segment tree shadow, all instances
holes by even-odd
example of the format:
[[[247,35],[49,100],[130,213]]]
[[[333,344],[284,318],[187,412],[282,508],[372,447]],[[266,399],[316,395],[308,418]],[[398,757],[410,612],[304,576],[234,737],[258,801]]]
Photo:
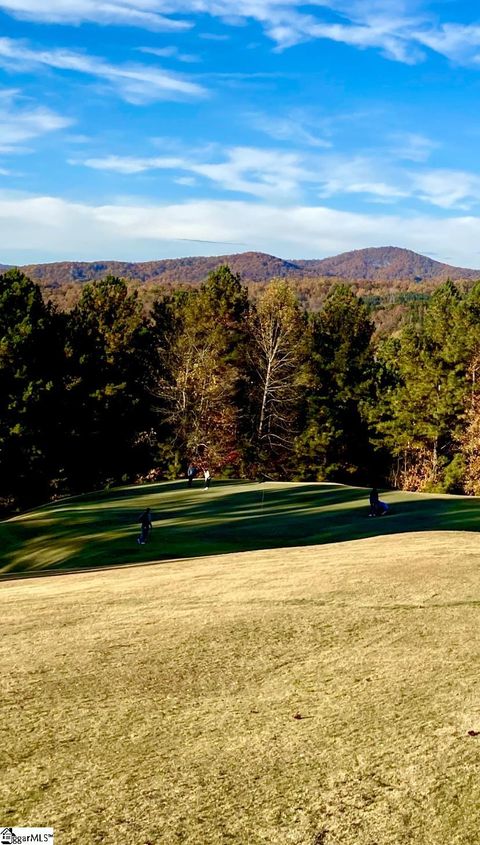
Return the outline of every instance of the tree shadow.
[[[191,488],[182,481],[121,488],[56,502],[30,513],[22,514],[1,524],[0,573],[36,572],[45,569],[58,571],[187,558],[214,554],[306,546],[411,532],[442,530],[478,531],[480,527],[480,499],[392,492],[381,495],[390,504],[390,514],[380,518],[369,518],[368,490],[333,484],[218,482],[207,492],[199,481]],[[149,542],[141,547],[136,542],[139,516],[146,506],[151,507],[154,526]]]

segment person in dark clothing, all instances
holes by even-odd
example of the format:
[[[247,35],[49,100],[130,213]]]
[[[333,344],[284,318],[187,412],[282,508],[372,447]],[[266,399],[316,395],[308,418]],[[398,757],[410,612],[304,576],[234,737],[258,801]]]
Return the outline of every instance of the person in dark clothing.
[[[191,463],[188,467],[187,471],[188,487],[192,487],[193,481],[196,475],[197,471],[196,467],[192,464]]]
[[[378,515],[379,507],[379,495],[378,490],[375,486],[370,493],[370,507],[369,516],[374,517]]]
[[[147,542],[150,532],[152,528],[151,509],[147,508],[141,516],[139,520],[141,527],[141,533],[137,539],[137,543],[141,544],[145,544]]]
[[[370,507],[369,516],[378,517],[386,515],[389,511],[389,506],[384,502],[379,499],[378,489],[374,487],[370,494]]]

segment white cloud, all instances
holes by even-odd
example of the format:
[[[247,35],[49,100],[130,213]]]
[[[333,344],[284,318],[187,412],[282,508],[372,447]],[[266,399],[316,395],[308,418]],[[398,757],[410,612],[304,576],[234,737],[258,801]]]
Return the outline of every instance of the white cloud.
[[[222,34],[210,33],[206,32],[204,33],[200,33],[199,36],[202,39],[217,42],[221,42],[230,40],[230,36],[226,34]]]
[[[277,116],[266,113],[253,113],[247,116],[254,128],[259,130],[275,140],[288,141],[298,144],[303,144],[308,146],[329,148],[333,145],[323,137],[323,127],[317,124],[315,120],[309,117],[302,110],[294,110],[289,114]]]
[[[46,67],[62,71],[69,71],[95,77],[112,85],[123,99],[134,104],[144,104],[163,99],[177,99],[203,96],[207,93],[203,87],[183,77],[154,68],[134,64],[122,65],[113,65],[101,58],[82,53],[61,49],[44,50],[31,48],[24,42],[8,38],[0,38],[0,65],[9,69],[17,69]]]
[[[154,55],[158,57],[163,57],[170,58],[175,56],[178,52],[178,48],[175,46],[168,46],[163,48],[157,48],[141,47],[137,49],[141,52]]]
[[[400,133],[390,137],[395,145],[391,151],[392,154],[399,159],[420,163],[427,161],[433,151],[439,147],[439,143],[419,133]]]
[[[282,201],[297,198],[306,187],[314,187],[319,195],[325,198],[340,194],[366,194],[382,201],[392,201],[400,197],[408,196],[411,191],[383,178],[381,166],[372,159],[361,157],[350,159],[326,155],[307,155],[303,158],[299,153],[249,147],[235,147],[226,150],[213,161],[211,152],[205,162],[197,152],[188,155],[143,157],[110,155],[103,157],[71,160],[70,164],[82,164],[89,168],[131,175],[157,170],[170,170],[179,171],[206,179],[222,190],[252,195],[265,200]]]
[[[325,198],[340,194],[366,194],[385,202],[409,196],[410,192],[403,184],[405,180],[402,173],[394,171],[390,173],[390,169],[383,163],[365,156],[357,156],[351,159],[331,156],[324,158],[322,170],[323,183],[320,196]],[[390,175],[390,181],[386,181]]]
[[[331,154],[307,154],[249,147],[233,147],[215,155],[217,148],[213,147],[202,151],[146,157],[112,155],[82,159],[71,159],[69,163],[128,176],[159,170],[172,171],[178,184],[192,184],[191,179],[201,177],[221,190],[251,195],[264,200],[279,202],[298,199],[308,190],[323,199],[351,194],[363,196],[374,202],[391,203],[410,198],[446,209],[452,208],[467,209],[478,203],[480,196],[480,176],[474,173],[445,169],[413,169],[400,167],[385,156],[361,155],[350,157]],[[412,136],[406,139],[411,143],[404,152],[404,157],[419,162],[430,146],[422,136]]]
[[[480,218],[473,216],[452,216],[441,219],[435,216],[421,215],[406,217],[382,214],[369,215],[339,211],[323,206],[290,205],[286,207],[246,202],[197,201],[178,204],[85,205],[51,197],[20,197],[0,195],[0,259],[16,260],[28,244],[32,261],[48,253],[52,259],[75,259],[122,258],[126,260],[151,259],[167,255],[192,254],[192,247],[184,247],[183,240],[243,242],[245,249],[260,250],[286,257],[321,257],[356,248],[394,244],[425,253],[433,253],[461,266],[474,266],[479,263]],[[212,247],[196,245],[196,253],[211,254]]]
[[[411,43],[408,31],[400,21],[384,19],[385,20],[375,20],[362,25],[348,24],[324,24],[320,23],[309,26],[307,30],[313,37],[328,39],[363,49],[370,48],[379,48],[387,58],[408,64],[414,64],[423,59],[423,53]]]
[[[186,176],[184,177],[179,177],[174,180],[176,184],[183,185],[181,186],[193,187],[197,185],[197,181],[194,177],[190,177]]]
[[[157,157],[145,158],[110,155],[102,158],[90,158],[84,161],[72,159],[68,162],[74,165],[79,164],[83,164],[87,167],[96,170],[108,171],[126,175],[140,174],[150,170],[163,169],[182,169],[184,163],[182,159],[171,157]]]
[[[401,199],[415,199],[440,208],[466,210],[480,203],[480,176],[475,173],[444,168],[413,169],[397,167],[386,159],[361,156],[350,159],[331,156],[324,157],[323,172],[324,182],[319,196],[325,198],[348,194],[366,194],[377,201],[391,203]],[[404,151],[404,157],[421,163],[429,148],[414,137],[412,148]]]
[[[413,36],[421,44],[453,61],[462,64],[479,61],[480,35],[480,24],[458,24],[446,23],[439,26],[414,32]]]
[[[137,49],[143,53],[153,55],[162,58],[172,58],[184,63],[196,63],[201,60],[199,56],[192,54],[180,52],[177,46],[172,45],[161,48],[141,47]]]
[[[235,147],[225,151],[219,161],[202,161],[193,156],[171,157],[135,157],[110,155],[102,158],[90,158],[84,161],[84,165],[93,169],[110,171],[125,174],[139,174],[150,170],[167,169],[182,171],[194,176],[200,176],[214,183],[224,190],[249,194],[265,199],[270,198],[282,199],[294,196],[299,189],[300,185],[315,178],[301,163],[299,156],[295,153],[259,149],[248,147]],[[82,162],[75,160],[70,163],[78,164]]]
[[[476,21],[459,24],[446,21],[440,22],[430,13],[428,0],[313,0],[308,6],[301,0],[0,0],[0,9],[16,17],[41,22],[67,24],[90,22],[106,25],[136,26],[156,31],[185,29],[193,26],[195,15],[207,15],[222,20],[226,26],[236,26],[251,18],[262,25],[266,34],[280,50],[311,39],[329,39],[361,49],[374,48],[392,60],[412,64],[422,60],[427,49],[460,63],[480,63],[480,26]],[[204,32],[200,34],[201,38],[215,40],[226,39],[228,35]],[[328,10],[328,20],[321,11]]]
[[[72,125],[74,121],[57,113],[46,107],[33,105],[29,101],[22,97],[20,91],[13,89],[2,89],[0,93],[0,152],[18,152],[18,145],[30,140],[48,133],[66,128]]]
[[[302,164],[297,154],[243,147],[229,149],[223,162],[196,164],[190,166],[191,171],[212,181],[227,190],[251,194],[264,199],[271,198],[281,199],[291,197],[296,194],[301,183],[310,181],[311,176]]]
[[[468,209],[479,203],[480,195],[480,175],[463,171],[444,169],[435,169],[412,175],[413,188],[421,200],[445,209],[455,208]]]
[[[71,160],[70,164],[82,164],[90,168],[131,175],[157,170],[177,170],[206,179],[222,190],[253,195],[261,199],[280,201],[297,198],[306,188],[313,188],[319,196],[325,198],[345,194],[363,194],[382,202],[392,202],[399,198],[410,196],[413,192],[406,174],[372,158],[359,156],[352,158],[323,154],[301,154],[296,152],[248,147],[234,147],[223,151],[216,160],[212,160],[213,153],[207,150],[208,160],[203,160],[200,153],[192,153],[179,156],[163,156],[143,157],[110,155],[103,157]]]
[[[430,14],[428,0],[328,0],[315,0],[309,5],[310,13],[305,14],[305,4],[300,0],[255,0],[192,0],[176,0],[175,8],[181,12],[189,8],[226,19],[233,13],[245,18],[254,18],[262,24],[266,33],[281,49],[312,39],[328,39],[362,49],[373,48],[380,50],[387,58],[412,65],[424,59],[426,48],[460,63],[480,61],[477,50],[480,46],[480,26],[476,22],[463,24],[440,22]],[[329,9],[329,20],[321,20],[321,8]],[[332,20],[332,13],[337,13],[337,20]]]
[[[421,59],[423,54],[421,47],[412,36],[412,28],[422,23],[422,18],[409,13],[410,7],[416,5],[413,0],[407,3],[395,2],[394,9],[392,3],[363,0],[359,3],[355,0],[315,0],[308,6],[310,13],[305,13],[305,4],[300,0],[213,0],[175,0],[174,6],[177,11],[209,14],[222,19],[227,23],[232,20],[232,16],[237,19],[254,19],[261,23],[267,35],[282,49],[316,38],[335,40],[363,49],[371,47],[379,49],[388,57],[398,61],[413,63]],[[313,10],[329,9],[329,21],[322,20]],[[331,12],[338,12],[338,20],[331,22]]]
[[[155,31],[172,30],[182,30],[191,27],[189,22],[172,19],[161,14],[164,3],[153,0],[0,0],[0,9],[16,17],[39,22],[63,24],[79,24],[85,22],[93,22],[104,25],[114,25],[134,26]]]

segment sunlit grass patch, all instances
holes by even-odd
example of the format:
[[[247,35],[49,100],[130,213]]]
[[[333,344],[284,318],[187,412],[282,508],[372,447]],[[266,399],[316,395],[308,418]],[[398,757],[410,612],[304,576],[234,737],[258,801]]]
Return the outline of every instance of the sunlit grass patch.
[[[480,500],[470,498],[388,492],[382,495],[391,506],[390,515],[377,519],[368,519],[368,490],[332,484],[229,482],[214,483],[210,491],[204,491],[201,482],[189,490],[184,480],[115,489],[57,502],[0,523],[0,573],[55,569],[63,570],[135,563],[231,552],[314,544],[425,530],[480,530]],[[149,544],[139,547],[136,542],[139,516],[146,507],[152,508],[154,527]]]
[[[223,845],[227,842],[252,845],[373,845],[477,845],[480,820],[478,797],[480,682],[478,670],[480,595],[478,540],[474,533],[421,531],[307,548],[276,549],[172,562],[163,565],[4,582],[0,592],[0,618],[4,741],[0,753],[4,787],[0,801],[0,816],[7,825],[50,824],[63,845],[83,842],[122,845],[127,840],[155,845]]]

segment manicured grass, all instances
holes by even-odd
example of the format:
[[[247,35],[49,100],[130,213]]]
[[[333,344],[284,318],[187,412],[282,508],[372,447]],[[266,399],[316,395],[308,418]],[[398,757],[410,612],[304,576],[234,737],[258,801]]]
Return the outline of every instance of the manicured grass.
[[[98,567],[250,550],[309,545],[424,530],[463,530],[476,531],[480,529],[480,499],[434,495],[419,495],[396,492],[381,495],[391,506],[391,512],[386,518],[368,519],[368,490],[331,484],[224,482],[214,484],[209,492],[204,491],[200,482],[190,491],[184,481],[132,487],[127,487],[59,502],[16,517],[0,524],[0,574]],[[149,505],[152,509],[155,524],[150,544],[139,547],[136,542],[139,515]]]
[[[3,825],[52,825],[59,845],[145,845],[476,845],[479,840],[478,776],[480,757],[480,732],[480,674],[478,668],[480,617],[479,541],[475,533],[419,532],[314,547],[268,550],[155,565],[4,582],[0,590],[2,718],[0,819]],[[420,518],[407,497],[395,497],[399,514],[379,521],[363,518],[363,494],[332,488],[271,489],[273,528],[254,531],[257,492],[237,485],[218,490],[207,501],[202,493],[180,494],[176,486],[144,490],[145,501],[166,502],[157,531],[160,538],[172,532],[185,554],[196,549],[192,539],[202,527],[222,549],[233,542],[234,512],[240,523],[237,543],[278,542],[287,532],[311,525],[306,543],[315,532],[389,531]],[[90,560],[74,529],[99,533],[104,520],[106,536],[124,532],[124,549],[130,550],[132,506],[137,513],[141,494],[125,491],[109,502],[90,501],[93,510],[75,511],[72,504],[46,510],[31,528],[31,552],[39,530],[70,550],[69,562]],[[426,512],[451,526],[454,519],[477,518],[476,503],[426,499]],[[221,535],[221,510],[230,514],[230,531]],[[65,507],[73,524],[60,529]],[[105,544],[102,561],[115,561]],[[196,522],[189,534],[187,514]]]

